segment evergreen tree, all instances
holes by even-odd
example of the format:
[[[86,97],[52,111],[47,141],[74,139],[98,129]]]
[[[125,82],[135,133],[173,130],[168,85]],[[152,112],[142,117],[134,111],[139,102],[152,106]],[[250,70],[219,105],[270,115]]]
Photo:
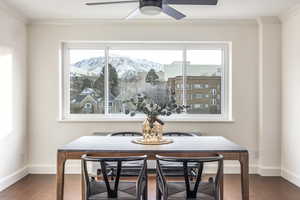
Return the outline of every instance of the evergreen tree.
[[[84,90],[86,88],[91,88],[92,86],[92,81],[89,79],[88,78],[84,78],[82,85],[81,90]]]
[[[151,83],[149,84],[154,85],[157,81],[158,78],[159,80],[159,77],[156,73],[154,69],[151,69],[147,74],[145,79],[146,83]]]
[[[111,94],[115,97],[116,97],[120,94],[120,90],[118,86],[119,86],[118,74],[115,68],[110,64],[108,65],[109,73],[109,87]]]
[[[93,87],[97,94],[98,94],[102,97],[104,97],[104,74],[100,74],[100,75],[96,80],[94,83],[94,87]]]
[[[118,86],[119,86],[118,78],[118,74],[115,68],[110,64],[108,65],[109,77],[109,87],[111,94],[115,97],[117,97],[119,94],[119,90]],[[105,71],[105,67],[103,67],[102,72],[95,82],[94,84],[94,88],[96,91],[100,96],[104,96],[104,89]]]

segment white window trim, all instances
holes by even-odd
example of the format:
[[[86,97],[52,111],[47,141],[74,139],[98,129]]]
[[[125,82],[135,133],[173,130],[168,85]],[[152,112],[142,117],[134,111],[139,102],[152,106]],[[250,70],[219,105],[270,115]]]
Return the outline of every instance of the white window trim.
[[[159,50],[160,49],[170,50],[175,49],[173,50],[183,49],[183,59],[186,60],[186,50],[217,49],[215,48],[222,49],[223,54],[222,58],[222,62],[224,65],[224,73],[222,77],[221,92],[221,111],[222,114],[218,115],[214,114],[182,114],[178,115],[174,114],[168,117],[161,117],[162,120],[172,122],[172,121],[177,122],[183,121],[190,122],[234,122],[232,115],[232,93],[231,62],[231,42],[164,42],[159,41],[157,42],[140,42],[136,41],[132,42],[117,41],[107,42],[84,42],[62,41],[60,46],[59,59],[60,74],[59,93],[59,116],[58,121],[65,122],[88,122],[111,121],[111,122],[118,121],[142,121],[145,119],[145,115],[139,114],[133,117],[123,114],[70,114],[69,93],[70,82],[69,81],[69,67],[64,67],[69,65],[68,60],[68,49],[72,48],[81,49],[101,49],[105,51],[105,55],[108,56],[108,47],[111,49],[117,48],[118,49],[139,49],[143,48]],[[182,67],[184,76],[186,73],[185,61]],[[183,78],[184,89],[185,87],[185,78]],[[185,96],[187,92],[183,92],[183,96]],[[108,105],[105,105],[105,109],[108,109]],[[186,97],[182,99],[186,102]],[[107,81],[109,77],[105,77]]]

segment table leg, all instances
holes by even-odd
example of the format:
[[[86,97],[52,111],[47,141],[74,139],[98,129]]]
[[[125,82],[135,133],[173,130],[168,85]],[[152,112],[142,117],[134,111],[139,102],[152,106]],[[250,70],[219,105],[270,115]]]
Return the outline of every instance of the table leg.
[[[241,166],[241,178],[242,200],[249,200],[249,159],[248,152],[244,152],[240,154],[240,161],[239,159]]]
[[[57,170],[56,179],[57,183],[56,200],[63,200],[64,196],[64,182],[65,168],[66,156],[64,152],[58,152],[57,155]]]
[[[84,175],[82,171],[81,176],[81,188],[82,200],[85,200],[85,190]]]
[[[221,167],[220,182],[220,200],[223,200],[224,198],[224,170],[223,161]]]

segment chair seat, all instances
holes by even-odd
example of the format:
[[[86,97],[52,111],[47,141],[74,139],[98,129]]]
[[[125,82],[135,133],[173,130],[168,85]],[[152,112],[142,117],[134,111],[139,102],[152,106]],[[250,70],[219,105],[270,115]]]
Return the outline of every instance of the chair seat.
[[[178,197],[174,196],[168,198],[168,200],[217,200],[213,197],[202,193],[197,193],[197,197],[195,198],[185,198],[185,192],[181,192],[184,194],[178,195]]]
[[[90,182],[91,195],[87,198],[90,200],[130,200],[137,199],[136,196],[136,182],[124,182],[120,181],[118,191],[118,197],[116,198],[108,198],[108,196],[106,186],[104,182],[100,182],[92,181],[94,182]],[[115,182],[110,182],[111,187],[113,190],[114,183]]]
[[[133,197],[124,192],[120,192],[119,190],[118,197],[116,198],[108,198],[107,196],[107,192],[95,195],[90,196],[88,199],[91,200],[135,200],[138,198],[134,197]]]
[[[180,200],[186,199],[186,189],[185,182],[169,182],[167,183],[168,187],[168,194],[169,198],[167,199],[176,200],[182,199]],[[199,200],[197,199],[206,200],[215,200],[214,193],[214,183],[212,182],[200,182],[197,194],[197,198],[190,198],[187,200],[193,200],[191,199]],[[191,184],[191,189],[195,188],[194,187],[194,184]]]

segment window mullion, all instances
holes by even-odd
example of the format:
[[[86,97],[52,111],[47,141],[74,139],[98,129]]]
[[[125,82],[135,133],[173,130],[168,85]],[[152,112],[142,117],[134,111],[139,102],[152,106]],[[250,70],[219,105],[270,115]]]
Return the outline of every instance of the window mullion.
[[[187,105],[187,101],[186,86],[186,73],[187,57],[187,53],[185,48],[183,51],[183,57],[182,72],[182,89],[183,105]]]
[[[107,46],[105,49],[105,54],[106,60],[105,58],[106,64],[105,62],[104,79],[104,87],[105,101],[104,105],[105,109],[105,115],[108,115],[109,113],[109,68],[108,70],[109,66],[109,49]]]

